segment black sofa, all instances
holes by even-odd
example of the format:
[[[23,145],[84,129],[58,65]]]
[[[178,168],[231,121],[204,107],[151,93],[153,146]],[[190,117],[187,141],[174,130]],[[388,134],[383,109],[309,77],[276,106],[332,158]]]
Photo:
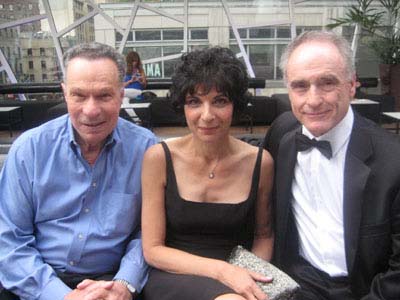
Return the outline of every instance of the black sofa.
[[[11,100],[2,100],[0,103],[0,107],[4,107],[17,106],[22,108],[22,129],[29,129],[40,125],[48,120],[48,116],[47,113],[48,109],[59,104],[63,102],[63,100],[50,100],[46,101],[42,100],[34,100],[36,101],[29,100],[25,101]]]
[[[233,121],[233,125],[247,125],[249,122],[251,117],[253,125],[270,125],[276,116],[276,103],[271,97],[261,96],[253,96],[249,99],[252,106],[248,106],[242,114],[237,116]],[[184,126],[185,124],[184,116],[176,112],[170,102],[166,97],[146,97],[144,101],[151,103],[151,121],[154,127],[165,126]],[[47,120],[52,119],[67,113],[66,103],[63,102],[51,107],[47,111]],[[120,115],[120,116],[125,118],[129,117],[122,109]],[[140,112],[136,113],[141,117]]]

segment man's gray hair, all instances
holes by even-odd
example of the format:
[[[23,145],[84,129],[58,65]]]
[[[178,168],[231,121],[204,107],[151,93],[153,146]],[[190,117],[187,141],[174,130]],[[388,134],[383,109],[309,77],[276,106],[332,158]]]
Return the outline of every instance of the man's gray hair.
[[[355,73],[355,62],[352,50],[349,44],[345,38],[330,31],[306,31],[301,34],[288,44],[281,57],[280,64],[280,68],[282,71],[285,80],[286,82],[288,60],[296,48],[305,43],[310,42],[327,42],[332,44],[336,46],[343,59],[345,66],[345,71],[348,79],[352,79],[352,78]]]
[[[63,57],[63,62],[65,70],[64,81],[66,81],[66,74],[68,67],[70,61],[75,58],[83,58],[89,60],[94,60],[107,58],[112,60],[116,64],[118,71],[118,79],[122,84],[126,71],[126,64],[124,56],[121,54],[114,48],[108,45],[103,44],[95,42],[87,43],[79,44],[71,48],[66,51]]]

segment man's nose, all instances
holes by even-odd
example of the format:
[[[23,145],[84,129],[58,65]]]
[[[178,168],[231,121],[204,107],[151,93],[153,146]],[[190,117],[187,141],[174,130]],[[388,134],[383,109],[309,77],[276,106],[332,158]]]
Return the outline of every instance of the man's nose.
[[[100,114],[101,110],[98,101],[92,96],[90,96],[84,104],[83,109],[83,113],[88,116],[90,117],[94,117]]]
[[[323,101],[323,93],[321,89],[317,86],[313,84],[311,84],[309,89],[308,91],[307,100],[307,104],[312,107],[316,107],[320,105]]]

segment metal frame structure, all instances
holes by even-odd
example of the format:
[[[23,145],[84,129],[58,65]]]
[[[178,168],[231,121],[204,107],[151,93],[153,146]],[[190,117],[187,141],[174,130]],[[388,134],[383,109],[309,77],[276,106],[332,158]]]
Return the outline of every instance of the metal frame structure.
[[[188,36],[189,0],[184,0],[183,4],[184,16],[183,18],[172,15],[164,11],[141,2],[141,0],[133,0],[130,16],[126,28],[122,28],[113,18],[108,15],[92,0],[87,0],[87,4],[90,5],[93,10],[65,28],[57,32],[57,30],[50,5],[48,0],[41,0],[45,13],[16,21],[0,24],[0,30],[39,21],[43,19],[47,19],[49,24],[50,30],[60,67],[65,76],[65,72],[62,60],[63,55],[62,48],[59,38],[97,15],[101,15],[104,19],[112,25],[115,30],[122,34],[123,37],[118,50],[121,54],[126,44],[129,33],[132,28],[135,19],[139,8],[147,10],[176,21],[182,24],[184,32],[183,49],[181,53],[152,59],[144,60],[143,63],[151,63],[175,59],[188,51]],[[289,12],[289,19],[282,21],[270,21],[260,24],[256,24],[244,26],[236,25],[233,17],[230,11],[227,0],[220,0],[227,18],[231,27],[240,50],[237,56],[243,58],[250,77],[254,78],[255,74],[238,31],[239,29],[250,28],[255,28],[279,25],[289,25],[291,29],[291,37],[294,38],[296,34],[296,26],[294,22],[294,5],[306,1],[294,0],[287,0]],[[0,60],[1,64],[0,71],[6,71],[6,73],[12,83],[18,83],[13,71],[7,61],[0,49]],[[21,100],[25,99],[24,95],[20,95]]]

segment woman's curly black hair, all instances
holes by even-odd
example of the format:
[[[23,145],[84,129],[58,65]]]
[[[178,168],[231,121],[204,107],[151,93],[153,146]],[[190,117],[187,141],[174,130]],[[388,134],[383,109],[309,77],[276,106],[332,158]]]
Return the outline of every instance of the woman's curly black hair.
[[[194,94],[200,85],[206,94],[215,87],[217,91],[225,95],[233,104],[235,114],[243,110],[246,106],[248,102],[248,76],[245,68],[241,61],[235,57],[234,53],[229,48],[215,47],[194,51],[183,55],[180,61],[175,68],[175,72],[172,78],[172,84],[169,91],[169,98],[176,111],[183,113],[183,108],[185,104],[185,99],[187,94]]]

